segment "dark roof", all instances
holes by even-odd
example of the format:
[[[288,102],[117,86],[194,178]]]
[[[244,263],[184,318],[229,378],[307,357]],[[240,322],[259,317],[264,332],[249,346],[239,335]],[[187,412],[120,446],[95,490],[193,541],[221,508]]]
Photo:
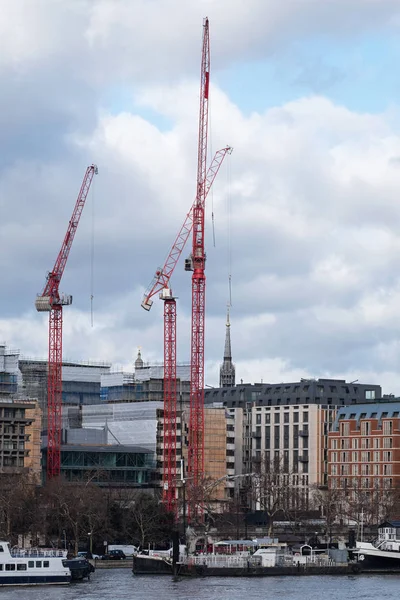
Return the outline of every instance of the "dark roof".
[[[400,520],[389,520],[385,521],[378,526],[379,530],[381,528],[387,527],[400,528]]]

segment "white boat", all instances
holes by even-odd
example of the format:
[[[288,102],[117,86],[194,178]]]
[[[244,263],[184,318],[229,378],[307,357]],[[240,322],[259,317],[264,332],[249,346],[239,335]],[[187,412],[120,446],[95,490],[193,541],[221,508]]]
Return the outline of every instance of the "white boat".
[[[361,541],[356,543],[356,548],[352,551],[363,570],[395,570],[400,569],[400,521],[386,521],[378,527],[378,539],[372,543]]]
[[[69,567],[64,565],[65,555],[64,551],[50,550],[38,550],[34,549],[30,550],[11,550],[8,542],[0,541],[0,587],[5,586],[30,585],[57,584],[69,584],[71,580],[71,572]]]

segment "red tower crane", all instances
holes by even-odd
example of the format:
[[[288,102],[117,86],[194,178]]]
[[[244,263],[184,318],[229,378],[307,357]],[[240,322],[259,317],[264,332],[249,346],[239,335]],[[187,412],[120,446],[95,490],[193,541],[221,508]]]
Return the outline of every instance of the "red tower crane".
[[[188,469],[192,493],[196,495],[196,502],[189,497],[189,519],[193,516],[202,513],[203,497],[201,485],[204,474],[204,338],[205,316],[205,262],[206,258],[204,245],[206,173],[208,130],[208,112],[210,60],[209,21],[206,17],[203,26],[203,34],[201,68],[200,101],[197,179],[197,187],[195,204],[193,212],[193,240],[191,260],[186,262],[186,270],[193,270],[192,281],[192,311],[191,334],[191,372],[188,465]]]
[[[72,304],[72,296],[59,293],[59,287],[76,231],[94,175],[98,173],[97,166],[92,165],[87,168],[64,240],[52,271],[48,273],[43,293],[36,298],[35,306],[38,312],[49,312],[48,378],[47,399],[48,421],[47,474],[48,479],[60,475],[61,434],[62,400],[62,307]]]
[[[193,228],[193,213],[196,200],[195,200],[171,248],[163,267],[157,270],[153,279],[143,297],[142,307],[149,312],[153,303],[152,297],[159,293],[159,297],[164,301],[164,423],[163,500],[166,507],[169,511],[176,513],[176,405],[177,398],[176,379],[176,300],[172,295],[169,285],[170,279],[185,245]],[[226,155],[232,153],[232,148],[228,146],[217,152],[207,172],[205,190],[205,196],[207,196]]]

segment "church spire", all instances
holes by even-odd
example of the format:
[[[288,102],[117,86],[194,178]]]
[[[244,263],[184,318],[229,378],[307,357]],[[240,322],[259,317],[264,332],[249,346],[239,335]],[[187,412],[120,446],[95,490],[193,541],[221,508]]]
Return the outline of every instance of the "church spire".
[[[235,386],[235,368],[232,362],[231,342],[230,331],[230,316],[229,305],[228,303],[227,312],[226,331],[224,352],[223,363],[220,368],[220,387],[231,387]]]

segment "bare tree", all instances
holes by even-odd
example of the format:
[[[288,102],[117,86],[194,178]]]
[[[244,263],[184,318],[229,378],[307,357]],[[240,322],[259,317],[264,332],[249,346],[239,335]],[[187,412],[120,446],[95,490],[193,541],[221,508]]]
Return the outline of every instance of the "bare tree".
[[[262,458],[256,465],[255,472],[251,479],[250,496],[253,508],[264,511],[267,516],[269,521],[268,528],[268,535],[271,536],[273,531],[273,523],[274,517],[279,511],[288,512],[296,506],[303,506],[304,500],[303,489],[293,484],[293,474],[281,460],[268,461]]]
[[[344,511],[344,505],[346,498],[343,490],[334,488],[322,489],[315,487],[312,490],[312,505],[314,509],[319,511],[321,515],[326,521],[326,533],[329,543],[332,541],[334,525],[339,523],[343,517]]]

